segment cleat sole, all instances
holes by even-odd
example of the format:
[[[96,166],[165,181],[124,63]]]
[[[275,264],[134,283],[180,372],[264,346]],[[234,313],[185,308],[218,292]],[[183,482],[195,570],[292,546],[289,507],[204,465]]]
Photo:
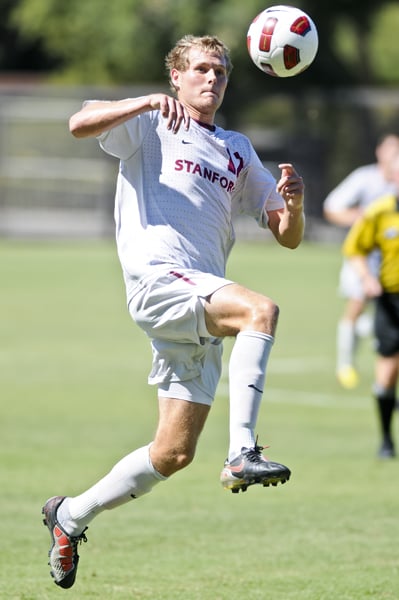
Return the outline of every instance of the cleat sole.
[[[225,490],[229,490],[236,494],[240,491],[244,492],[247,491],[248,487],[256,484],[261,485],[264,487],[277,487],[279,483],[284,484],[290,479],[288,477],[284,479],[257,481],[246,482],[240,481],[235,482],[233,481],[228,481],[222,482],[222,485]]]

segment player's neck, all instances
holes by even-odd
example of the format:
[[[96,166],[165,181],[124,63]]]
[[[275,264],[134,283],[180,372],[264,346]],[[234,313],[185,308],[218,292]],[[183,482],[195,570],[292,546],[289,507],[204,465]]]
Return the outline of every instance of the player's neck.
[[[193,118],[193,119],[197,124],[206,129],[210,131],[215,131],[216,127],[213,123],[211,124],[207,123],[197,119]]]
[[[215,112],[208,113],[204,113],[196,109],[191,106],[187,106],[190,116],[193,120],[202,126],[212,130],[215,128],[214,122]]]

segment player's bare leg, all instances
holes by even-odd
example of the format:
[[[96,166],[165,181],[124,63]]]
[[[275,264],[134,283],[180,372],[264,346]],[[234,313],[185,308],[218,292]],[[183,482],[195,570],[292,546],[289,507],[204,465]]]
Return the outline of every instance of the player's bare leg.
[[[362,314],[365,308],[365,304],[363,300],[355,299],[348,299],[342,316],[338,324],[337,333],[337,368],[336,372],[337,378],[342,387],[349,389],[355,388],[359,382],[359,378],[355,363],[355,359],[358,342],[357,321]]]
[[[51,540],[49,555],[50,572],[56,584],[64,589],[74,586],[79,562],[78,545],[80,541],[87,541],[84,533],[92,519],[105,510],[114,508],[148,493],[158,483],[166,479],[172,474],[190,463],[194,456],[197,442],[209,412],[209,406],[182,400],[159,398],[159,423],[154,442],[136,450],[120,460],[107,475],[90,488],[78,496],[74,497],[57,496],[49,499],[43,507],[44,523],[49,529]]]
[[[248,289],[238,284],[234,283],[216,290],[207,300],[205,307],[205,319],[207,328],[210,334],[216,337],[232,337],[245,330],[254,330],[274,336],[276,331],[279,309],[271,299],[263,295]]]
[[[177,471],[185,467],[193,460],[198,440],[210,410],[210,406],[184,400],[160,397],[159,402],[159,421],[155,437],[150,449],[150,455],[152,463],[155,469],[164,476],[168,477]]]
[[[378,454],[379,457],[384,459],[395,457],[396,453],[395,446],[392,435],[392,422],[396,404],[396,388],[399,372],[399,354],[389,357],[379,356],[376,362],[374,392],[377,406],[376,406],[379,419],[382,439]]]
[[[209,299],[205,306],[207,329],[214,336],[235,336],[236,340],[231,354],[229,368],[230,406],[230,444],[228,457],[221,474],[222,486],[235,492],[245,491],[247,487],[256,483],[266,486],[286,482],[290,477],[290,471],[285,465],[267,460],[262,454],[263,447],[258,445],[254,434],[263,392],[267,362],[274,340],[279,310],[271,299],[233,283],[218,290]]]

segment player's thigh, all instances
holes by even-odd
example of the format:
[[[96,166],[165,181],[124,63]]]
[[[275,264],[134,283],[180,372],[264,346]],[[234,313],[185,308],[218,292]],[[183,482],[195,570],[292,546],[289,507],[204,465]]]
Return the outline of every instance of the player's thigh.
[[[398,380],[399,366],[399,353],[389,357],[378,356],[376,361],[375,378],[376,382],[381,386],[386,389],[394,388],[396,385]]]
[[[344,318],[353,321],[357,320],[362,313],[365,309],[366,304],[366,300],[353,298],[349,298],[344,309]]]
[[[278,316],[278,308],[270,298],[242,286],[236,283],[232,283],[217,290],[207,299],[204,306],[205,312],[205,321],[207,329],[212,335],[218,337],[233,336],[245,329],[255,329],[274,335]]]
[[[190,269],[186,269],[178,272],[174,271],[151,274],[144,278],[137,284],[133,295],[129,302],[129,311],[133,319],[146,333],[152,339],[180,342],[189,342],[199,345],[203,343],[202,338],[210,337],[205,324],[204,308],[205,298],[210,297],[218,288],[229,286],[232,282],[224,278]]]
[[[384,293],[376,299],[375,310],[375,347],[378,354],[383,357],[393,357],[399,353],[399,294],[394,294]]]
[[[361,279],[359,275],[349,260],[344,260],[340,271],[339,282],[339,287],[340,295],[345,298],[357,300],[361,302],[365,300],[364,288]]]

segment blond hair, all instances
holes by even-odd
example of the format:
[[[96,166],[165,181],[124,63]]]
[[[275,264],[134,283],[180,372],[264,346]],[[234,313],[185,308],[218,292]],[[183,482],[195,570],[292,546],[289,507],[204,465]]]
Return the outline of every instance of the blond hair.
[[[176,69],[180,71],[186,71],[189,65],[189,52],[191,48],[195,47],[207,53],[215,54],[224,58],[228,77],[233,67],[230,57],[230,52],[227,46],[219,39],[215,36],[205,35],[207,36],[194,36],[189,34],[180,39],[170,51],[165,58],[165,65],[170,75],[171,69]],[[172,90],[176,89],[169,76],[169,80]]]

